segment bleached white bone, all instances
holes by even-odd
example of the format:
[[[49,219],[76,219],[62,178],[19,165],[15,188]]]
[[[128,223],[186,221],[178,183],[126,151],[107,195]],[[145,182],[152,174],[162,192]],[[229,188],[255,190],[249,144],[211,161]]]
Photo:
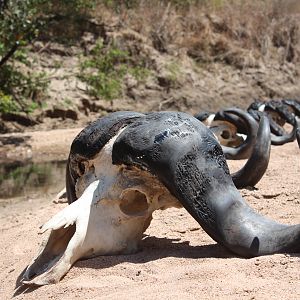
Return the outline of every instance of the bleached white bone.
[[[126,254],[136,252],[143,233],[149,225],[151,220],[153,211],[174,206],[180,208],[180,204],[159,181],[156,177],[145,171],[135,168],[128,169],[124,166],[118,166],[112,165],[111,152],[115,137],[104,147],[94,159],[90,161],[86,172],[76,183],[77,200],[59,212],[41,227],[41,232],[50,231],[48,239],[44,242],[38,255],[29,265],[25,273],[23,283],[41,285],[58,282],[78,259],[99,255],[116,254],[121,253]]]

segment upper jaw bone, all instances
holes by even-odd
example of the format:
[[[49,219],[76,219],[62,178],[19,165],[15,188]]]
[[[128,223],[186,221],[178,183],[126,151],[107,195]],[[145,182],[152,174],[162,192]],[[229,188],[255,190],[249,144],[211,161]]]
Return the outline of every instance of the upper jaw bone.
[[[124,168],[118,168],[114,177],[109,182],[107,186],[103,185],[103,180],[99,179],[91,183],[79,199],[63,209],[41,227],[41,232],[50,231],[47,241],[42,244],[40,252],[27,268],[22,280],[23,284],[44,285],[58,282],[79,258],[101,255],[136,252],[143,233],[150,224],[152,212],[156,209],[168,207],[176,205],[177,201],[155,177],[148,174],[144,171],[135,170],[129,171]]]
[[[59,212],[41,227],[41,234],[49,230],[49,235],[42,244],[39,253],[28,266],[24,274],[22,282],[25,284],[44,285],[58,282],[67,272],[75,261],[78,260],[83,253],[84,249],[81,245],[82,245],[85,237],[87,226],[84,222],[87,223],[86,217],[88,217],[89,207],[93,198],[91,195],[95,184],[94,182],[86,191],[82,197]]]

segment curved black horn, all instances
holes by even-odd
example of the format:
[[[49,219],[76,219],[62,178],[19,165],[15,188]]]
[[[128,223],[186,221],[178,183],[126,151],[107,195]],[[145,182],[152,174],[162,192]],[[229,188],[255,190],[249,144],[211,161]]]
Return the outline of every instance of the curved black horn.
[[[233,252],[245,257],[249,257],[280,252],[294,252],[300,250],[300,225],[289,226],[279,224],[260,215],[249,207],[236,189],[230,176],[226,161],[221,148],[211,132],[200,122],[187,114],[171,112],[164,112],[160,113],[151,113],[130,125],[119,135],[113,146],[112,158],[114,164],[122,164],[131,165],[149,170],[152,174],[157,176],[168,189],[181,203],[210,236]]]
[[[281,101],[285,104],[289,106],[293,109],[295,115],[299,117],[300,117],[300,105],[299,101],[291,99],[284,99],[286,100]]]
[[[209,112],[205,111],[201,111],[203,112],[200,112],[194,115],[195,118],[202,122],[205,122],[208,118],[210,116],[214,114],[214,113]]]
[[[239,146],[235,148],[224,146],[222,146],[222,148],[226,158],[236,160],[249,158],[252,152],[256,139],[258,129],[258,125],[257,123],[250,114],[240,109],[236,108],[232,108],[224,111],[224,115],[226,119],[227,114],[232,114],[237,116],[243,120],[248,132],[246,140]]]
[[[247,111],[251,110],[256,111],[258,111],[260,107],[266,103],[265,101],[260,101],[262,100],[255,99],[254,102],[251,103],[247,109]]]
[[[282,145],[286,143],[292,142],[295,140],[296,130],[298,125],[297,124],[297,120],[295,120],[295,116],[292,122],[293,128],[293,129],[290,133],[286,133],[284,129],[272,119],[272,117],[264,113],[267,117],[268,117],[271,131],[271,144],[274,145]],[[248,112],[256,121],[260,121],[261,112],[257,110],[250,109]],[[273,110],[275,111],[275,107]]]
[[[275,121],[274,120],[271,116],[267,115],[267,116],[269,120],[270,127],[272,135],[278,136],[282,136],[286,135],[286,131]]]
[[[237,132],[243,134],[247,134],[249,130],[246,125],[243,119],[240,117],[234,114],[230,114],[226,113],[226,110],[221,110],[215,114],[214,120],[226,121],[232,124],[237,128]]]
[[[231,174],[233,181],[235,185],[238,189],[244,188],[248,186],[254,186],[258,183],[265,173],[267,169],[269,163],[271,147],[270,130],[269,122],[267,116],[262,116],[259,126],[256,142],[251,155],[244,166],[238,171],[232,174]]]
[[[266,114],[264,114],[268,117],[270,126],[271,132],[272,133],[278,136],[281,136],[285,134],[285,132],[283,128],[278,124],[274,121],[272,117]],[[251,109],[247,112],[258,122],[260,121],[260,117],[262,113],[261,111]]]
[[[297,142],[300,149],[300,128],[297,128],[296,134]]]
[[[246,111],[257,121],[259,121],[260,117],[259,116],[259,111],[251,109]]]
[[[75,138],[72,143],[66,167],[66,189],[68,202],[69,204],[77,200],[75,189],[76,180],[84,173],[84,162],[91,159],[100,152],[104,145],[123,127],[135,121],[145,115],[140,113],[127,111],[123,111],[121,112],[115,112],[96,120],[83,129]]]
[[[271,141],[272,145],[282,145],[287,143],[292,142],[296,139],[296,134],[298,126],[299,128],[299,123],[296,118],[295,116],[293,122],[293,127],[292,131],[281,136],[277,136],[273,134],[271,134]]]
[[[242,169],[232,174],[231,174],[233,181],[238,189],[244,188],[248,186],[254,186],[258,183],[265,173],[267,169],[269,163],[271,146],[270,131],[269,119],[267,116],[263,116],[259,122],[259,128],[257,134],[255,145],[252,152],[250,157],[245,164]],[[215,120],[224,120],[228,121],[233,124],[240,130],[237,131],[241,132],[245,126],[243,119],[233,114],[225,114],[225,111],[221,111],[215,114]],[[261,112],[257,111],[258,114],[262,114]],[[247,132],[246,128],[244,132]]]
[[[290,124],[294,124],[294,113],[289,110],[289,106],[284,103],[284,102],[277,100],[272,100],[270,101],[265,103],[265,111],[272,110],[278,113],[279,116],[288,123]]]

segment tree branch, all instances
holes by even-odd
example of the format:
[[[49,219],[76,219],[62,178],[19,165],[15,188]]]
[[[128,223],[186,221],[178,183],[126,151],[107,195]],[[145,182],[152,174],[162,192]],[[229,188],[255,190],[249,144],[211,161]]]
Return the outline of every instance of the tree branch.
[[[14,53],[15,53],[19,46],[19,42],[17,41],[5,56],[1,59],[0,64],[0,68],[8,61],[10,57],[12,57]]]

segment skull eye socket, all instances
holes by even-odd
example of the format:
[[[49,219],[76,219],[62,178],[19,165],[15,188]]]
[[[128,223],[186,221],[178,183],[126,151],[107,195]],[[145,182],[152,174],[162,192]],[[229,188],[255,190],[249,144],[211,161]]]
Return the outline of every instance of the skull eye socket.
[[[124,192],[123,191],[123,195],[122,200],[120,204],[120,208],[123,213],[130,216],[134,216],[141,215],[147,212],[148,208],[148,204],[146,195],[136,190],[128,190]]]
[[[229,139],[230,137],[230,132],[226,130],[224,130],[223,132],[222,130],[221,137],[224,139]]]

